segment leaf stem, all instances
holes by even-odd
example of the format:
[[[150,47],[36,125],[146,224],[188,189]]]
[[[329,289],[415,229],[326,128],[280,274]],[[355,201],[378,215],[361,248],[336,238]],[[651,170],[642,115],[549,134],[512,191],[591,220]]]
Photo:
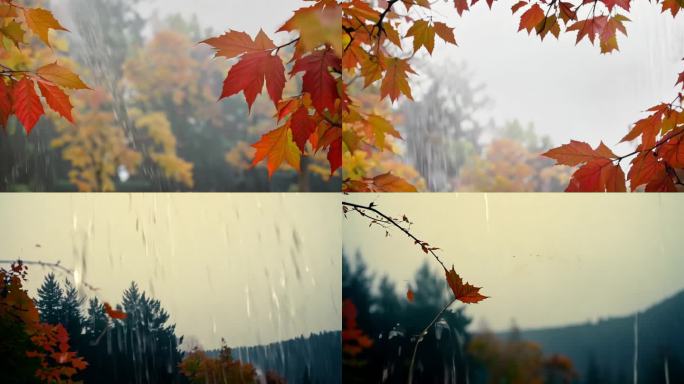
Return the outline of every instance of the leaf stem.
[[[286,43],[276,47],[274,50],[275,54],[277,54],[281,48],[283,48],[293,44],[299,41],[301,39],[298,37]]]
[[[666,143],[673,138],[678,136],[684,133],[684,129],[665,137],[661,138],[656,144],[651,147],[647,149],[637,149],[625,155],[617,157],[613,161],[617,160],[617,165],[624,159],[631,156],[644,152],[649,152],[657,148]]]

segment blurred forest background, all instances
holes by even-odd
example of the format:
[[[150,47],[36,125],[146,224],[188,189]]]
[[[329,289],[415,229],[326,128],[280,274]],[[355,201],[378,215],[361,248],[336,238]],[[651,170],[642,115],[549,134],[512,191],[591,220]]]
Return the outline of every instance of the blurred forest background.
[[[222,349],[205,351],[194,338],[176,334],[175,324],[170,324],[170,316],[159,301],[140,289],[134,281],[123,293],[120,304],[115,309],[126,314],[124,318],[110,317],[103,302],[96,297],[89,298],[67,278],[62,283],[56,274],[48,273],[34,298],[30,298],[43,324],[60,325],[67,331],[69,350],[86,361],[85,367],[70,376],[71,382],[100,383],[195,383],[202,384],[237,383],[242,384],[339,383],[341,345],[339,332],[323,332],[258,346],[232,348],[222,339]],[[41,362],[27,353],[35,348],[33,336],[30,332],[16,329],[17,323],[7,305],[11,305],[21,286],[10,281],[15,274],[0,268],[0,286],[7,294],[0,298],[0,335],[2,339],[0,367],[4,373],[3,384],[49,382],[38,379],[35,374]],[[50,362],[59,368],[59,361]]]
[[[509,332],[492,332],[484,323],[474,327],[464,307],[455,305],[446,312],[425,335],[419,347],[414,366],[414,383],[468,383],[479,384],[518,383],[558,383],[605,384],[634,382],[645,383],[684,383],[684,334],[680,331],[684,319],[684,290],[644,310],[629,316],[603,319],[576,325],[562,325],[542,329],[520,330],[514,323]],[[346,307],[343,335],[363,334],[366,338],[357,345],[345,341],[343,348],[343,379],[345,383],[383,382],[388,383],[406,383],[413,349],[418,335],[449,300],[444,278],[435,274],[426,262],[416,271],[413,281],[398,282],[369,269],[359,252],[353,257],[343,254],[343,297]],[[414,301],[409,303],[404,293],[408,285],[414,292]]]
[[[494,121],[489,113],[495,102],[487,94],[486,84],[477,81],[465,62],[450,60],[440,62],[419,61],[416,69],[421,74],[412,79],[416,100],[401,100],[395,105],[379,100],[378,90],[370,86],[361,96],[362,102],[373,106],[374,111],[395,124],[396,130],[383,136],[383,146],[390,150],[379,153],[358,149],[352,155],[344,153],[343,163],[344,177],[391,172],[408,180],[420,190],[433,191],[484,191],[501,192],[564,191],[571,173],[571,168],[554,166],[554,161],[539,155],[555,145],[549,136],[541,134],[533,124],[513,119],[502,124]]]
[[[53,48],[61,63],[77,71],[93,89],[74,93],[75,126],[58,118],[42,119],[28,138],[16,120],[11,121],[0,142],[0,190],[13,191],[339,191],[342,183],[339,176],[330,177],[323,154],[301,160],[303,172],[287,169],[277,172],[270,181],[264,166],[250,167],[253,151],[250,145],[273,126],[274,107],[260,98],[249,113],[245,102],[238,97],[217,102],[228,65],[225,61],[213,60],[211,50],[198,42],[222,32],[203,27],[193,15],[144,16],[138,11],[145,0],[70,0],[66,2],[27,0],[27,4],[36,4],[53,10],[72,33],[55,34]],[[22,52],[10,45],[0,52],[0,61],[18,68],[43,65],[53,58],[50,48],[37,45]]]
[[[553,166],[554,162],[539,155],[554,146],[551,138],[541,133],[548,130],[539,130],[531,123],[513,120],[498,124],[487,114],[496,102],[487,95],[486,83],[479,83],[466,63],[447,62],[422,62],[419,67],[420,77],[415,80],[418,96],[415,101],[404,101],[399,105],[400,117],[397,125],[404,138],[405,158],[423,177],[426,189],[430,191],[488,191],[497,192],[562,191],[567,183],[570,173],[568,168]]]

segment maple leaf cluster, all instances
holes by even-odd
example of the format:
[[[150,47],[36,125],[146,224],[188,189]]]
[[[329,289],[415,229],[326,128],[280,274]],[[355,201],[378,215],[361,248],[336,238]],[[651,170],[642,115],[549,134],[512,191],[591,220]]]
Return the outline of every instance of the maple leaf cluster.
[[[336,1],[317,1],[314,5],[296,10],[293,15],[279,30],[297,35],[291,42],[278,46],[262,30],[253,38],[244,32],[229,30],[225,34],[202,41],[215,49],[216,56],[237,61],[231,67],[224,81],[221,99],[242,92],[250,108],[264,87],[276,110],[274,117],[277,127],[263,135],[260,140],[252,145],[256,150],[252,163],[254,166],[265,159],[270,177],[284,161],[299,171],[301,155],[319,151],[326,151],[331,175],[341,166],[342,135],[340,109],[344,101],[341,82],[341,57],[342,53],[340,24],[341,10]],[[294,80],[301,75],[301,93],[294,95],[282,95],[287,80]],[[288,46],[293,46],[293,52],[289,53]],[[287,67],[283,62],[288,58]]]
[[[62,324],[55,325],[43,323],[40,323],[35,326],[31,340],[39,349],[26,352],[29,358],[37,358],[40,362],[40,368],[36,371],[35,376],[45,382],[71,382],[71,378],[80,371],[87,367],[87,363],[82,357],[78,357],[76,353],[69,350],[69,336],[66,330]]]
[[[424,50],[432,55],[436,37],[450,44],[456,44],[453,29],[443,22],[412,17],[409,13],[413,7],[430,9],[429,1],[402,1],[394,0],[380,2],[377,8],[362,0],[353,0],[342,4],[343,10],[342,20],[344,51],[342,62],[344,78],[349,80],[345,85],[345,90],[349,91],[348,102],[343,110],[343,156],[350,159],[356,157],[358,153],[369,154],[375,151],[394,151],[386,138],[390,137],[401,139],[401,135],[394,127],[390,119],[379,114],[376,106],[382,102],[395,102],[402,96],[413,100],[408,75],[415,73],[409,62],[415,52]],[[347,175],[343,185],[344,192],[411,192],[417,189],[409,182],[395,175],[387,173],[378,175]],[[412,52],[409,56],[402,51],[404,39],[412,39]],[[366,103],[364,99],[375,92],[379,99]],[[404,8],[403,14],[392,11],[395,4]]]
[[[23,287],[23,283],[26,279],[28,267],[20,261],[13,264],[9,270],[0,267],[0,289],[3,293],[0,297],[0,319],[4,321],[19,322],[30,339],[34,348],[26,352],[26,356],[38,360],[39,364],[34,376],[44,382],[71,383],[73,376],[87,367],[87,362],[75,352],[70,350],[68,331],[60,324],[55,325],[40,322],[40,316],[33,300],[28,296],[27,292]]]
[[[528,34],[535,33],[543,40],[549,33],[558,39],[562,29],[566,32],[577,32],[576,39],[577,44],[586,38],[593,44],[598,40],[601,53],[608,53],[618,50],[617,32],[627,35],[624,23],[630,21],[627,17],[617,12],[616,5],[626,11],[630,10],[630,0],[611,0],[583,1],[578,4],[556,0],[549,2],[532,2],[520,0],[510,8],[513,13],[521,12],[518,31],[526,30]],[[578,15],[581,8],[587,4],[591,7],[582,20]]]
[[[49,108],[68,121],[74,123],[72,112],[73,106],[65,89],[88,89],[87,85],[74,73],[66,67],[55,62],[41,67],[34,71],[14,69],[4,65],[0,64],[0,126],[6,128],[10,116],[14,115],[23,126],[28,135],[45,112],[37,88]],[[33,8],[22,6],[11,0],[0,0],[0,44],[5,45],[10,44],[20,49],[27,39],[26,35],[29,31],[50,48],[49,30],[66,30],[53,15],[50,11],[40,8]]]
[[[432,55],[436,37],[450,44],[456,44],[453,28],[436,18],[431,11],[432,3],[427,0],[385,0],[372,4],[363,0],[352,0],[343,4],[344,53],[342,62],[345,78],[352,79],[345,85],[347,90],[352,90],[354,81],[363,82],[362,89],[379,85],[379,98],[394,102],[402,97],[413,100],[408,76],[415,73],[411,65],[412,58],[422,50]],[[617,32],[627,36],[625,24],[630,19],[624,14],[630,10],[631,0],[584,0],[577,2],[554,0],[531,1],[520,0],[511,7],[512,14],[519,14],[519,31],[535,34],[542,40],[550,34],[558,39],[562,33],[576,33],[576,43],[586,40],[599,46],[602,54],[619,50]],[[350,102],[342,112],[344,124],[343,134],[344,154],[352,154],[357,151],[391,151],[384,140],[387,135],[402,138],[388,119],[376,116],[371,108],[364,109],[356,95],[348,95]],[[573,178],[568,190],[620,190],[621,171],[610,159],[619,162],[620,158],[610,154],[603,145],[594,155],[594,161],[585,163],[585,169]],[[656,180],[647,190],[669,190],[673,186],[665,181],[669,165],[658,159],[660,165],[651,167],[652,161],[642,157],[636,162],[644,162]],[[345,179],[344,190],[348,192],[396,191],[372,186],[374,177],[362,176]],[[670,12],[673,17],[677,15],[683,3],[677,0],[657,1],[663,12]],[[462,15],[478,2],[478,0],[452,0],[457,14]],[[674,114],[672,107],[666,111],[661,107],[657,112],[664,122]],[[632,188],[638,187],[644,177],[635,172]],[[486,0],[489,9],[494,6],[495,0]],[[678,80],[684,83],[684,76]],[[410,47],[405,46],[410,39]]]
[[[571,192],[624,192],[627,188],[625,183],[629,180],[629,186],[632,191],[642,187],[648,192],[676,192],[677,188],[683,186],[681,173],[684,168],[684,71],[678,77],[676,85],[682,84],[682,88],[672,103],[662,103],[647,110],[648,115],[636,122],[621,142],[638,141],[635,151],[619,157],[601,142],[595,150],[587,143],[573,140],[569,143],[550,150],[542,155],[554,159],[559,165],[580,166],[573,174],[566,191]],[[621,161],[632,156],[626,178],[620,165]]]

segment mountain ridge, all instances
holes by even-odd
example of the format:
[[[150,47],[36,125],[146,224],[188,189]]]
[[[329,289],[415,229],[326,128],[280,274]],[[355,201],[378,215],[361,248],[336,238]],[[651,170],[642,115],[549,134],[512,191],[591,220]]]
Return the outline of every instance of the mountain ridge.
[[[562,326],[519,330],[519,337],[539,344],[545,354],[563,354],[572,360],[581,378],[580,382],[590,382],[595,377],[599,377],[602,383],[622,383],[633,380],[634,372],[635,346],[637,346],[636,369],[639,382],[666,382],[664,372],[668,372],[670,383],[684,383],[684,289],[644,309],[625,316],[610,317],[587,323]],[[505,332],[498,335],[505,336]]]

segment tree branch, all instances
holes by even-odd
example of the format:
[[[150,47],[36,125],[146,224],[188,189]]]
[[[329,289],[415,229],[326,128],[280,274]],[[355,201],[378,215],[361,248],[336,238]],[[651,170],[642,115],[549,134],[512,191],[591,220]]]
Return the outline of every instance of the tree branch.
[[[374,204],[372,203],[367,206],[365,206],[343,201],[342,204],[347,207],[365,217],[367,217],[373,220],[378,220],[369,216],[366,211],[372,212],[380,217],[389,224],[399,229],[410,238],[414,240],[416,244],[419,244],[424,252],[429,253],[437,260],[444,270],[448,271],[445,265],[434,251],[437,248],[431,247],[427,247],[428,243],[419,239],[406,228],[398,224],[396,220],[376,209]]]

